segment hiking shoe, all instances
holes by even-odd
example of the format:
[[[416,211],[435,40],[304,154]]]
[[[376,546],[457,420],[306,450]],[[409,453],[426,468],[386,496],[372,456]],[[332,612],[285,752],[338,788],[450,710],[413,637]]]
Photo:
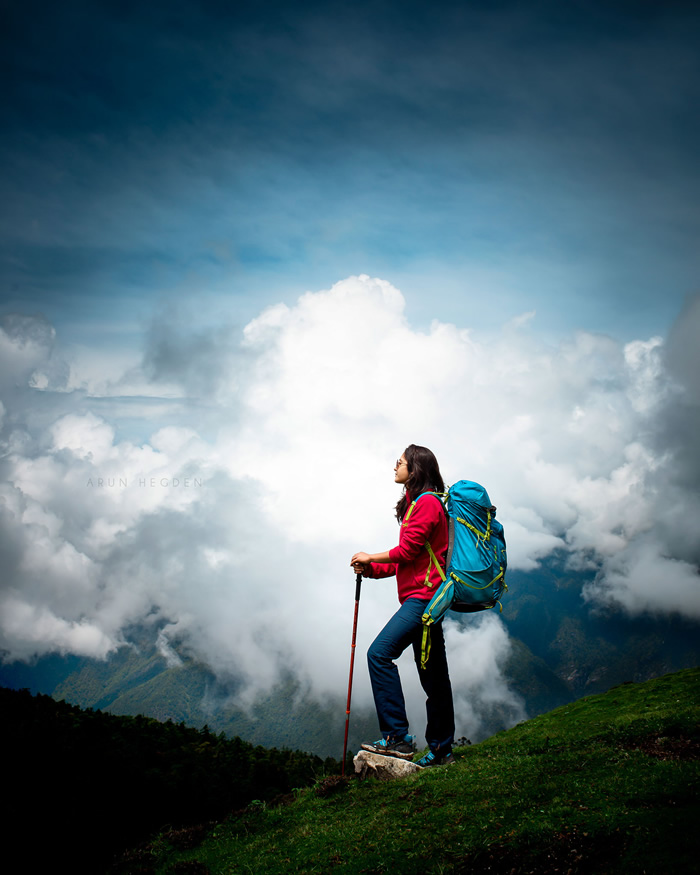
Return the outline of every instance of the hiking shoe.
[[[431,750],[415,764],[422,768],[427,768],[431,767],[457,764],[452,752],[443,757],[437,756]]]
[[[361,746],[364,750],[378,754],[407,760],[411,760],[414,753],[412,744],[407,741],[412,736],[407,736],[403,739],[381,739],[373,743],[362,743]]]

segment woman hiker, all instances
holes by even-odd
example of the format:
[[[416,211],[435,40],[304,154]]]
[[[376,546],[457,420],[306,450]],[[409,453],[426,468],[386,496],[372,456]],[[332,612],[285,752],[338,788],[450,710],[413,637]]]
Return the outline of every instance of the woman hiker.
[[[400,524],[399,545],[385,552],[372,554],[360,552],[353,555],[351,562],[354,572],[370,578],[382,578],[396,575],[400,607],[374,641],[368,652],[369,672],[382,738],[371,744],[361,744],[364,750],[409,760],[413,758],[412,738],[408,733],[408,722],[398,669],[394,662],[408,646],[412,646],[421,684],[426,694],[427,725],[426,734],[429,751],[417,764],[426,767],[455,763],[451,752],[454,735],[454,709],[441,623],[430,627],[431,643],[429,658],[425,666],[421,668],[421,649],[423,634],[422,614],[442,580],[426,546],[428,541],[437,560],[444,563],[448,543],[448,523],[442,503],[435,495],[424,495],[410,510],[412,502],[424,492],[446,492],[437,461],[430,449],[410,444],[395,465],[395,482],[404,485],[404,490],[396,508],[396,517]]]

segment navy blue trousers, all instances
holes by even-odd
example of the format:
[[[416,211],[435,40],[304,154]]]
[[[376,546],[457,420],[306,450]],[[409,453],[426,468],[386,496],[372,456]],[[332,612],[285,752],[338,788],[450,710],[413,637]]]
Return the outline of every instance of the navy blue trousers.
[[[421,684],[427,698],[426,702],[427,718],[426,739],[431,750],[444,755],[450,752],[454,737],[454,712],[451,686],[446,657],[442,624],[430,626],[431,646],[430,655],[425,669],[421,669],[422,615],[429,600],[407,599],[389,621],[373,642],[368,651],[368,666],[380,728],[384,738],[403,738],[408,732],[408,722],[398,668],[394,662],[408,646],[412,646]]]

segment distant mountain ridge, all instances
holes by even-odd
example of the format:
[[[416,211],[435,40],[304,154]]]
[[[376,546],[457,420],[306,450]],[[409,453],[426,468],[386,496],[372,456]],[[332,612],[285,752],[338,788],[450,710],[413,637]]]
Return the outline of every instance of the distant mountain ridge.
[[[342,737],[345,706],[343,692],[321,704],[303,693],[293,675],[281,678],[276,687],[246,711],[232,703],[236,685],[223,686],[208,667],[185,658],[181,667],[170,667],[155,647],[157,629],[133,628],[127,636],[134,646],[122,648],[105,662],[74,657],[43,657],[32,666],[16,663],[0,666],[0,684],[16,689],[26,687],[84,707],[105,709],[115,714],[139,714],[199,727],[206,724],[214,731],[241,737],[255,744],[305,750],[323,757],[339,757],[338,739]],[[630,619],[616,612],[594,612],[582,601],[581,590],[592,575],[567,571],[559,561],[550,560],[534,573],[510,572],[502,617],[511,637],[512,649],[504,670],[510,688],[522,698],[530,717],[585,695],[601,692],[624,681],[641,681],[700,664],[699,624],[672,617]],[[373,710],[353,707],[350,740],[351,750],[378,732]],[[497,706],[485,716],[483,738],[508,726],[511,717]]]

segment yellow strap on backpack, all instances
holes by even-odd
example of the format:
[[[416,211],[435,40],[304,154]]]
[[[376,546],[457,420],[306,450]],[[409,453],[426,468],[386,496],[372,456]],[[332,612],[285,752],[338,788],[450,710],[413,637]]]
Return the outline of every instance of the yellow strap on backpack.
[[[443,583],[446,579],[445,574],[433,551],[429,541],[425,541],[425,546],[429,554],[429,562],[424,583],[429,589],[432,585],[429,578],[430,577],[431,565],[434,565],[438,571],[438,572]]]
[[[430,654],[431,646],[430,625],[424,625],[423,630],[421,650],[421,663],[420,668],[425,671]]]

